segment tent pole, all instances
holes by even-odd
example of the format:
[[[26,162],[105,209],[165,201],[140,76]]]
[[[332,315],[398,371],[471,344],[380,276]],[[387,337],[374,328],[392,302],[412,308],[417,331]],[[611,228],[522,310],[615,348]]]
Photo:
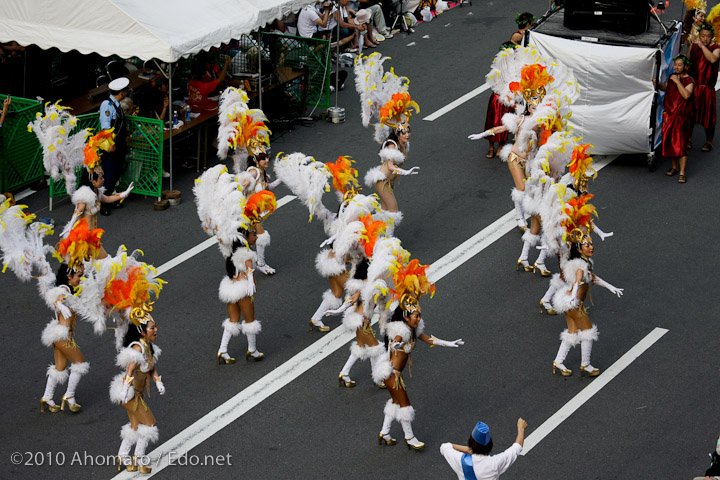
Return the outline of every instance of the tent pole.
[[[335,104],[336,110],[338,107],[339,83],[340,57],[340,51],[339,47],[340,39],[340,24],[339,20],[342,15],[338,9],[337,35],[336,46],[336,51],[337,65],[335,75]],[[332,57],[330,60],[332,66]]]
[[[262,57],[263,53],[262,51],[261,36],[262,34],[260,30],[258,30],[258,83],[259,105],[259,109],[263,110],[262,109],[262,94],[263,90],[262,85]]]
[[[172,159],[173,150],[172,146],[173,140],[173,127],[172,104],[172,62],[168,62],[168,107],[167,118],[169,121],[169,167],[170,171],[169,188],[171,190],[173,190],[173,157]]]

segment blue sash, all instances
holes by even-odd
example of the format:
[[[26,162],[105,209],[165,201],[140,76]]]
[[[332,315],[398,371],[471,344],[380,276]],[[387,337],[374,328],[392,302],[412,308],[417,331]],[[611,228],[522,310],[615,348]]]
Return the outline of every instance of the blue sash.
[[[463,452],[461,463],[465,479],[466,480],[477,480],[473,468],[472,455]]]

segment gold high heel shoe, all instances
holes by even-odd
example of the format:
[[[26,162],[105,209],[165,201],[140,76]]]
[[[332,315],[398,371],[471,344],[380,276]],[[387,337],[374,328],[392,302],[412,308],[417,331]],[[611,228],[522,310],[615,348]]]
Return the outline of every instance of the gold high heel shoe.
[[[56,405],[52,405],[48,404],[48,400],[42,399],[41,397],[40,404],[40,411],[44,413],[45,411],[45,407],[46,405],[50,413],[55,413],[59,411],[60,411],[60,406]]]
[[[338,376],[339,387],[344,385],[342,384],[344,384],[345,388],[352,388],[356,386],[356,382],[352,380],[346,381],[343,378],[345,375],[341,373]]]
[[[591,377],[595,377],[599,375],[600,373],[600,369],[594,368],[593,370],[587,371],[586,368],[588,366],[582,366],[581,364],[580,369],[580,373],[581,377],[585,374],[586,374]]]
[[[557,315],[557,311],[552,308],[553,307],[548,308],[546,304],[541,300],[539,303],[540,303],[540,312],[542,315],[543,311],[544,308],[548,315]]]
[[[117,471],[120,472],[124,466],[122,462],[122,457],[116,455],[115,460],[117,467]]]
[[[407,439],[405,439],[406,447],[407,445],[408,449],[412,449],[416,451],[421,451],[425,448],[425,444],[423,442],[419,442],[415,444],[410,444]]]
[[[263,360],[264,356],[263,352],[255,351],[259,354],[256,356],[252,354],[254,353],[249,351],[246,351],[246,361],[250,361],[250,358],[254,359],[255,361],[259,361]]]
[[[323,332],[328,332],[330,331],[330,327],[326,325],[318,326],[314,324],[312,319],[311,318],[309,322],[310,326],[309,331],[312,331],[314,327],[318,329],[318,331]]]
[[[529,265],[526,259],[525,260],[521,259],[518,259],[516,265],[516,271],[519,271],[521,266],[522,266],[525,272],[529,272],[533,270],[533,267]]]
[[[236,361],[236,359],[232,357],[226,358],[221,355],[228,353],[226,352],[218,352],[217,355],[217,363],[220,364],[234,364]]]
[[[378,445],[382,445],[383,443],[387,446],[392,446],[396,445],[397,441],[394,437],[393,439],[389,434],[386,435],[390,438],[385,439],[385,434],[379,433],[378,436]]]
[[[560,371],[561,375],[565,377],[573,375],[572,374],[572,370],[565,368],[561,368],[558,366],[562,364],[560,363],[554,362],[552,363],[552,367],[553,375],[557,374],[556,373],[556,369]],[[581,370],[582,372],[582,368],[581,366]]]
[[[137,458],[136,456],[132,456],[131,459],[131,464],[126,465],[125,467],[126,471],[130,472],[134,472],[138,471]]]
[[[152,472],[152,468],[148,466],[143,465],[139,465],[138,468],[139,473],[144,474],[149,474]]]
[[[536,269],[540,271],[541,276],[546,277],[552,276],[552,272],[546,269],[544,269],[539,266],[537,262],[535,262],[532,268],[532,272],[536,274]]]
[[[71,398],[75,398],[73,397],[69,397],[63,396],[60,408],[60,410],[64,410],[64,408],[67,402],[70,411],[74,413],[76,413],[82,410],[82,406],[80,404],[76,403],[70,403],[68,400]]]

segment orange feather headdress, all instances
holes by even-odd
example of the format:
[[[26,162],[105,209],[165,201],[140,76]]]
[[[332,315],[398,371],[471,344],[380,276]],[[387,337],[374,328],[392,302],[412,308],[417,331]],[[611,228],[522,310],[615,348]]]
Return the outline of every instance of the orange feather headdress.
[[[400,308],[407,312],[412,312],[418,309],[418,303],[421,296],[429,293],[432,297],[435,292],[435,286],[428,279],[426,273],[428,265],[420,265],[419,260],[415,259],[411,260],[406,264],[401,258],[397,258],[389,269],[392,273],[394,286],[393,293],[394,297],[399,303]]]
[[[150,313],[153,309],[150,300],[151,293],[156,299],[165,282],[158,278],[148,278],[150,273],[155,274],[154,268],[142,262],[140,265],[131,267],[127,269],[123,278],[119,278],[115,275],[106,283],[105,294],[102,300],[105,305],[112,305],[113,309],[121,310],[130,308],[130,321],[137,327],[153,319]]]
[[[356,169],[352,168],[352,164],[356,162],[347,156],[340,156],[334,163],[330,162],[325,163],[327,168],[333,176],[333,180],[332,185],[335,190],[346,196],[351,192],[350,198],[356,194],[357,194],[359,185],[357,178],[358,173]],[[344,198],[346,201],[348,198]]]
[[[537,105],[546,94],[546,86],[555,80],[547,71],[545,66],[538,64],[533,64],[524,66],[521,72],[521,78],[520,82],[510,82],[509,87],[510,91],[521,94],[527,103]]]
[[[90,230],[86,218],[81,218],[75,225],[66,238],[63,239],[57,244],[55,256],[61,261],[65,261],[70,268],[75,271],[79,271],[82,267],[83,261],[96,258],[101,248],[101,238],[104,231],[101,229],[96,229]]]
[[[597,172],[591,167],[593,159],[588,152],[594,147],[589,144],[582,144],[575,147],[573,151],[571,161],[568,167],[568,171],[575,179],[575,189],[579,194],[587,193],[587,186],[588,178],[586,174],[589,171],[593,173],[593,178],[597,177]]]
[[[413,100],[408,92],[400,92],[392,95],[391,99],[384,104],[380,111],[380,123],[396,129],[402,128],[409,123],[413,110],[419,114],[419,105]]]
[[[264,218],[273,213],[277,207],[276,199],[274,194],[267,190],[262,190],[249,197],[245,205],[244,210],[245,216],[249,219],[251,227],[258,223],[262,222]]]
[[[83,150],[84,156],[83,162],[87,169],[92,172],[97,168],[100,162],[100,150],[108,151],[111,146],[115,144],[114,139],[113,128],[104,130],[89,138]]]
[[[360,243],[364,250],[367,258],[371,258],[376,242],[382,233],[386,230],[387,226],[385,222],[373,220],[372,216],[369,214],[364,216],[360,216],[359,219],[364,225],[364,229],[361,235],[361,239]]]
[[[564,240],[568,240],[574,243],[584,243],[590,239],[590,234],[593,229],[593,215],[597,216],[596,208],[591,204],[587,203],[593,198],[593,195],[588,194],[570,199],[563,208],[563,212],[567,215],[567,218],[562,224],[565,228]]]
[[[269,136],[272,133],[262,120],[255,121],[252,115],[245,111],[235,113],[238,126],[235,136],[228,140],[231,146],[236,149],[239,144],[246,148],[249,155],[257,155],[263,153],[267,153],[267,147],[270,145]]]

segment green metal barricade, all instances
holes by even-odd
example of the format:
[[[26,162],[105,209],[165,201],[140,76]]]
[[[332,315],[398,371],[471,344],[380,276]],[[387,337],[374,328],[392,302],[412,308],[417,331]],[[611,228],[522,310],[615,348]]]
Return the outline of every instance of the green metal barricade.
[[[332,69],[330,51],[330,41],[326,40],[278,34],[270,33],[262,33],[262,41],[270,53],[272,65],[276,68],[281,67],[287,67],[306,72],[307,79],[298,78],[284,86],[284,91],[298,102],[305,101],[305,105],[312,107],[328,108],[331,104],[330,87],[331,83],[330,78]]]
[[[157,197],[161,197],[162,183],[163,133],[163,124],[161,120],[143,117],[127,116],[128,130],[128,148],[124,171],[117,188],[121,190],[127,187],[131,181],[135,183],[132,193]],[[78,115],[77,129],[91,128],[95,134],[100,130],[99,113]],[[64,179],[57,182],[50,179],[50,199],[67,195]],[[78,180],[80,173],[78,169]]]
[[[42,179],[44,170],[42,162],[42,149],[34,133],[28,132],[27,125],[34,120],[37,113],[42,112],[43,106],[39,101],[16,97],[11,97],[12,101],[7,114],[5,123],[0,130],[0,192],[13,192]],[[4,100],[6,95],[0,95],[0,99]]]

